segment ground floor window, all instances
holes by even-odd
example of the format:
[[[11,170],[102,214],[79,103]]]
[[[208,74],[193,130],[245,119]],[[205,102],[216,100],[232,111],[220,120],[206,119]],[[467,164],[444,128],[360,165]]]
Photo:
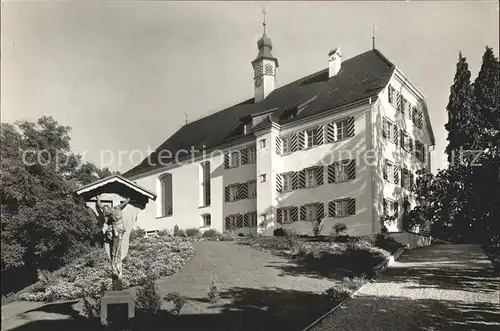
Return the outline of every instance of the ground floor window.
[[[210,227],[211,225],[211,215],[209,214],[203,214],[202,217],[202,226],[205,227]]]

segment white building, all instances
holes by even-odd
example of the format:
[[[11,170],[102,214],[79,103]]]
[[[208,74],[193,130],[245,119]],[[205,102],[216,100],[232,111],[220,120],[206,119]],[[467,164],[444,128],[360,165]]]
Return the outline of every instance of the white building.
[[[435,144],[424,96],[396,66],[375,49],[345,60],[338,47],[329,53],[327,68],[281,87],[274,86],[279,61],[272,55],[272,41],[265,33],[258,43],[258,55],[253,61],[255,94],[253,98],[186,125],[171,136],[144,161],[123,175],[129,179],[158,195],[158,199],[148,204],[139,216],[138,225],[145,230],[173,229],[176,224],[182,229],[194,227],[271,235],[276,228],[292,228],[303,234],[312,234],[311,219],[321,219],[324,234],[330,233],[333,223],[345,223],[351,236],[381,232],[380,216],[385,212],[391,214],[398,212],[399,221],[387,225],[389,231],[402,231],[401,216],[405,198],[413,207],[415,202],[411,192],[411,183],[417,170],[430,167],[429,147]]]

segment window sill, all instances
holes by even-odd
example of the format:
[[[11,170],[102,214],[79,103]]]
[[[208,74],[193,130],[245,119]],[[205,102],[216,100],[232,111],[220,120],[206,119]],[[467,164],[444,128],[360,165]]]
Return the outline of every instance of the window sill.
[[[345,179],[343,180],[335,181],[333,182],[329,182],[329,184],[334,184],[348,182],[354,180],[352,179]]]
[[[200,206],[199,205],[198,209],[203,209],[211,206],[209,203],[208,205]]]
[[[154,219],[159,219],[172,217],[174,215],[172,214],[170,215],[158,216]]]
[[[340,142],[343,141],[347,140],[353,137],[346,137],[344,138],[332,141],[328,141],[326,142],[327,144]]]
[[[208,229],[212,226],[210,225],[202,225],[204,226],[199,226],[199,229]]]

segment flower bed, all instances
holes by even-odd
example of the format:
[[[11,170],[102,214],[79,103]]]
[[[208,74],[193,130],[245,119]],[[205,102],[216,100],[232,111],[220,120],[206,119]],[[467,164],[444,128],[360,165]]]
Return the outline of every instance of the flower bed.
[[[51,301],[76,299],[97,294],[104,285],[109,291],[111,288],[109,259],[101,247],[76,260],[65,268],[58,276],[40,284],[31,292],[21,294],[19,299],[30,301]],[[140,238],[130,243],[129,252],[123,263],[123,286],[126,288],[144,284],[146,282],[148,269],[157,278],[170,275],[180,270],[194,253],[193,246],[189,239],[169,236],[153,238]]]

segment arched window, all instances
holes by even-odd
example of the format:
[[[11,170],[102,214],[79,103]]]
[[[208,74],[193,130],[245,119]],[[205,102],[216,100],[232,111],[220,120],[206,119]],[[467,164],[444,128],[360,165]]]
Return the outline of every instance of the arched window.
[[[163,175],[159,178],[160,182],[161,192],[160,197],[161,195],[161,216],[169,216],[173,215],[173,198],[172,179],[172,175],[168,173]]]

